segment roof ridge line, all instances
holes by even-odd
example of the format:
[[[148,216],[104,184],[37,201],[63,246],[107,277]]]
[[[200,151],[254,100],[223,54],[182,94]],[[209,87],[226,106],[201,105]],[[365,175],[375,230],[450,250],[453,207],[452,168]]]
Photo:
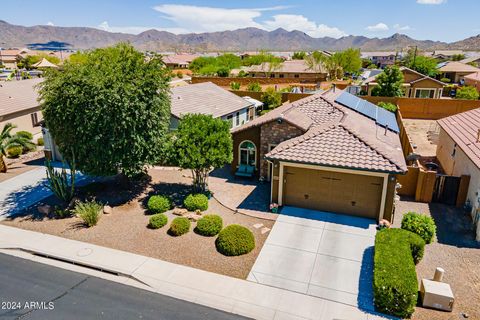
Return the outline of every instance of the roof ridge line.
[[[343,123],[338,124],[351,134],[364,143],[371,149],[378,153],[381,156],[399,169],[402,170],[401,166],[397,163],[393,161],[377,148],[367,141],[367,139],[363,137],[363,136],[347,126]]]

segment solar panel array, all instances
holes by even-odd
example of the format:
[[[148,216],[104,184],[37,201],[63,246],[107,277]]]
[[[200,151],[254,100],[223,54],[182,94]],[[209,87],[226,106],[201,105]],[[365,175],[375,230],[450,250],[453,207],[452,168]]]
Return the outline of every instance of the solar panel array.
[[[399,134],[399,128],[397,123],[395,114],[382,108],[375,105],[365,100],[359,98],[347,92],[344,92],[334,101],[346,107],[364,115],[375,121],[377,125],[387,128]]]

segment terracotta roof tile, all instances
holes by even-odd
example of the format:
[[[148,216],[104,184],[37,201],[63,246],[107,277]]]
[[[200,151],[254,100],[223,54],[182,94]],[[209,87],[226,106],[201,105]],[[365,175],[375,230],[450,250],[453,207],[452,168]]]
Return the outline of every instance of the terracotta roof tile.
[[[35,86],[40,83],[44,79],[36,78],[38,79],[33,79],[17,81],[8,81],[0,83],[0,116],[3,116],[32,108],[39,107],[38,96],[38,92]]]

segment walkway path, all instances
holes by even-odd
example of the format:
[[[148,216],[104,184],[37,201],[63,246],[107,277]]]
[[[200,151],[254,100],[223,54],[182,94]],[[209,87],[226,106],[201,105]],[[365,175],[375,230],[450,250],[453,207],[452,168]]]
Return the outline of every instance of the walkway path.
[[[377,315],[364,312],[355,307],[344,304],[247,281],[208,272],[147,257],[86,243],[0,225],[0,249],[9,249],[1,252],[8,252],[17,249],[33,252],[63,260],[98,268],[135,279],[151,287],[155,292],[229,312],[257,319],[279,320],[284,319],[312,319],[319,320],[350,319],[363,320],[384,318]]]

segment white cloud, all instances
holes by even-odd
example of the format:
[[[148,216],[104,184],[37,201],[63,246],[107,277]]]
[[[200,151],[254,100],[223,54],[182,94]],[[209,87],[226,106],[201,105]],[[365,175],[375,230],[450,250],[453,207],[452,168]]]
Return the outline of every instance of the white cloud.
[[[48,21],[46,25],[49,26],[55,26],[55,24],[53,22],[49,21],[49,23]]]
[[[126,33],[131,34],[138,34],[148,30],[154,29],[160,31],[165,31],[177,34],[182,33],[186,33],[189,31],[188,30],[180,28],[161,28],[155,27],[133,26],[110,26],[108,22],[106,21],[105,21],[101,23],[95,28],[102,30],[110,32]]]
[[[278,28],[283,28],[288,31],[297,30],[302,31],[309,35],[313,37],[324,37],[326,36],[335,38],[339,38],[347,35],[345,32],[335,27],[330,27],[324,24],[318,24],[301,15],[279,14],[281,15],[274,15],[272,20],[268,20],[263,22],[263,26],[268,30],[272,30]]]
[[[405,31],[412,30],[412,29],[409,25],[401,26],[400,24],[396,24],[392,27],[395,29],[401,31]]]
[[[447,2],[447,0],[417,0],[418,5],[419,4],[436,5],[442,4]]]
[[[366,30],[373,32],[389,31],[389,27],[384,23],[380,22],[375,25],[368,26],[367,25]]]

